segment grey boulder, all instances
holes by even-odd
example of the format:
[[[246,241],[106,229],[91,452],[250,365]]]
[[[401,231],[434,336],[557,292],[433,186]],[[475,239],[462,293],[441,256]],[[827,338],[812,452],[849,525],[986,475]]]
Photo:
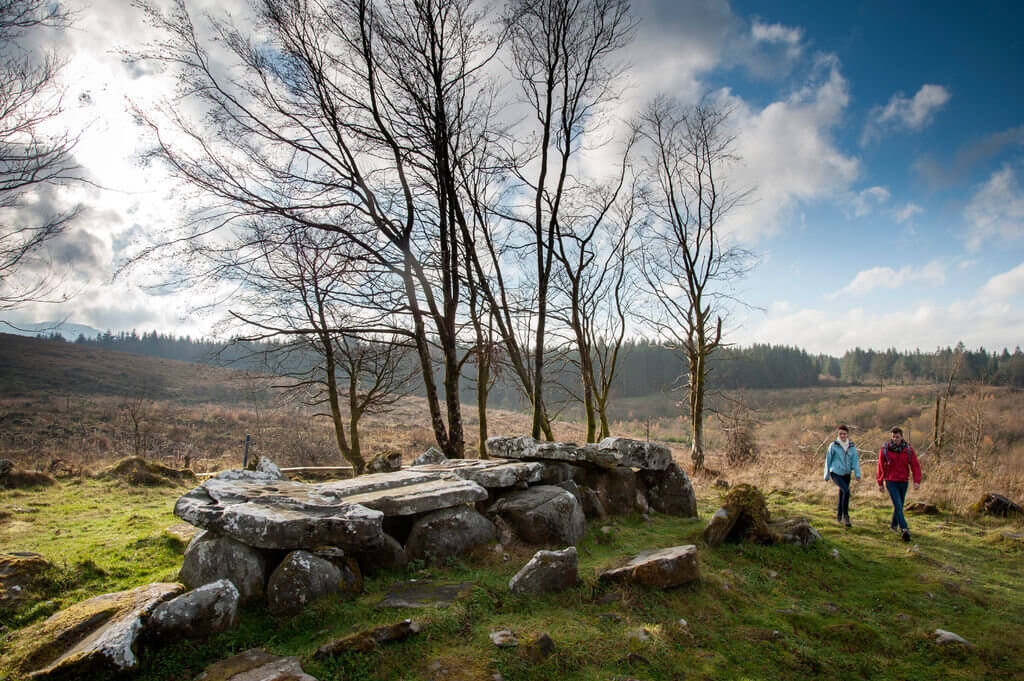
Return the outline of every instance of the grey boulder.
[[[390,535],[385,534],[381,546],[356,554],[356,558],[363,574],[372,574],[384,569],[396,569],[404,567],[408,561],[404,547]]]
[[[696,495],[692,483],[686,473],[673,461],[662,471],[642,471],[638,473],[638,478],[647,489],[646,497],[651,508],[655,511],[669,515],[685,517],[697,517]]]
[[[495,540],[497,533],[494,523],[467,505],[431,512],[417,519],[413,524],[406,542],[405,550],[409,560],[425,560],[432,563],[439,563],[447,558],[464,554],[475,547]]]
[[[588,485],[596,494],[606,512],[610,514],[623,514],[636,510],[637,492],[637,475],[629,468],[615,466],[602,469],[591,469],[587,474]]]
[[[536,594],[560,591],[574,586],[579,582],[577,551],[573,545],[559,551],[540,550],[509,580],[509,587],[512,592],[519,594]]]
[[[736,525],[741,514],[738,510],[731,510],[727,507],[721,507],[713,515],[709,521],[703,533],[704,538],[709,547],[716,547],[725,542]]]
[[[232,629],[237,625],[240,596],[238,589],[230,580],[221,579],[178,596],[157,606],[153,611],[146,625],[147,638],[163,642],[184,638],[201,638]]]
[[[770,522],[768,524],[769,529],[777,533],[781,542],[805,547],[818,542],[822,541],[822,537],[806,518],[797,517]]]
[[[271,575],[267,585],[267,610],[274,615],[294,615],[299,613],[309,604],[321,597],[341,591],[345,578],[343,571],[332,561],[304,550],[299,550],[289,553]]]
[[[622,567],[606,570],[599,575],[599,581],[624,582],[654,587],[669,588],[693,581],[700,578],[696,545],[684,545],[643,552],[634,557]]]
[[[437,448],[432,446],[423,453],[414,459],[411,464],[413,466],[417,466],[429,464],[437,464],[447,462],[447,457]]]
[[[216,662],[196,677],[195,681],[318,681],[304,672],[297,657],[283,657],[270,654],[261,649],[251,649],[232,657]]]
[[[352,551],[378,545],[382,535],[382,512],[344,501],[341,494],[327,485],[313,485],[272,478],[271,474],[246,471],[227,471],[209,480],[179,498],[174,507],[174,514],[189,523],[233,538],[249,546],[268,549],[312,548],[323,545],[338,546]]]
[[[203,532],[192,540],[185,552],[182,567],[177,578],[188,587],[194,589],[224,579],[231,581],[238,590],[242,604],[258,601],[263,597],[267,571],[267,560],[262,552],[235,540],[212,532]]]
[[[618,437],[607,437],[596,444],[597,450],[614,452],[616,456],[616,465],[645,470],[663,470],[669,466],[672,461],[671,452],[667,447],[650,442]]]
[[[564,546],[578,544],[585,532],[585,518],[581,507],[571,492],[556,486],[541,485],[511,492],[496,501],[488,510],[488,515],[499,516],[510,525],[520,540],[530,544]]]

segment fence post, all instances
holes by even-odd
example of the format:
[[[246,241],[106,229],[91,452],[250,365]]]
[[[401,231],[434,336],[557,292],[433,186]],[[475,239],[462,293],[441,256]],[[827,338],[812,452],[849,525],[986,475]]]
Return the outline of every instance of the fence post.
[[[243,462],[243,469],[247,468],[248,458],[250,439],[250,434],[246,433],[245,442]]]

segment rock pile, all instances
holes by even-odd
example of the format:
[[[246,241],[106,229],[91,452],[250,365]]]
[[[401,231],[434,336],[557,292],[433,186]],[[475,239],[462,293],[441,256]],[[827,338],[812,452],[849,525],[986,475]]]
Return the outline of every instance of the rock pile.
[[[806,546],[821,541],[821,535],[803,518],[791,518],[771,521],[764,496],[758,488],[747,484],[738,484],[724,496],[722,507],[713,515],[704,531],[704,538],[709,547],[716,547],[727,541],[747,540],[763,544],[782,542]]]

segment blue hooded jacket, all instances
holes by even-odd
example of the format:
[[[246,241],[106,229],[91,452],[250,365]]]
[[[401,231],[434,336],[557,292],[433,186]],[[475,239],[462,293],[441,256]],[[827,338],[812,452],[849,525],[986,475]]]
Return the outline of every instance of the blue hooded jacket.
[[[847,475],[853,473],[857,480],[861,479],[861,471],[859,465],[859,453],[851,439],[848,451],[844,451],[838,441],[833,441],[828,448],[826,455],[824,474],[824,480],[830,480],[830,473],[835,473],[839,475]]]

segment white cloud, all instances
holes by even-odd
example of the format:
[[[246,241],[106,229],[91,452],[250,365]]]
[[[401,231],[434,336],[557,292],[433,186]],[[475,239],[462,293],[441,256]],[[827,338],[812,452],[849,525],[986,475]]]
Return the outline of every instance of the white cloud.
[[[1024,299],[1024,262],[1010,270],[992,277],[979,291],[979,298],[989,300],[1000,300],[1012,298]]]
[[[803,30],[800,28],[785,26],[779,23],[771,24],[766,24],[755,18],[751,28],[751,35],[755,42],[782,43],[795,46],[799,46],[803,37]]]
[[[963,341],[968,347],[1013,348],[1024,338],[1024,308],[1019,304],[1013,305],[1006,301],[984,304],[974,301],[957,301],[943,305],[925,301],[913,303],[894,300],[882,311],[874,311],[859,307],[844,307],[796,309],[792,306],[772,305],[761,321],[750,324],[737,334],[736,340],[742,344],[763,343],[796,345],[812,353],[828,353],[839,355],[855,347],[881,349],[893,347],[899,350],[930,349]]]
[[[834,299],[846,295],[864,295],[877,288],[897,289],[908,283],[921,281],[936,284],[942,284],[945,280],[945,267],[937,261],[932,261],[919,268],[907,265],[898,270],[888,267],[876,267],[858,272],[847,286],[828,295],[828,299]]]
[[[1024,191],[1018,181],[1014,169],[1006,164],[1002,169],[995,172],[975,193],[964,210],[964,217],[967,227],[965,238],[967,246],[971,251],[977,251],[984,244],[991,241],[998,245],[1024,238]]]
[[[914,215],[923,214],[924,210],[922,207],[914,203],[910,202],[903,207],[894,212],[894,218],[897,223],[901,224],[911,219]]]
[[[884,187],[878,186],[874,186],[863,190],[851,196],[848,201],[855,217],[859,217],[870,214],[875,208],[887,202],[891,197],[891,193]]]
[[[893,95],[887,105],[874,107],[869,114],[860,142],[863,147],[888,133],[899,130],[908,130],[917,131],[922,129],[932,121],[934,114],[947,103],[951,96],[947,89],[939,85],[925,84],[913,97],[908,98],[901,92]]]
[[[848,83],[841,73],[838,61],[834,56],[826,55],[819,58],[803,87],[759,109],[727,89],[718,92],[715,97],[721,104],[733,108],[733,124],[737,130],[736,149],[742,164],[733,170],[728,179],[735,189],[753,188],[753,202],[736,209],[728,223],[730,231],[742,239],[751,241],[778,233],[786,223],[793,221],[801,203],[843,195],[861,172],[858,158],[845,155],[836,145],[832,132],[840,124],[849,101]]]

